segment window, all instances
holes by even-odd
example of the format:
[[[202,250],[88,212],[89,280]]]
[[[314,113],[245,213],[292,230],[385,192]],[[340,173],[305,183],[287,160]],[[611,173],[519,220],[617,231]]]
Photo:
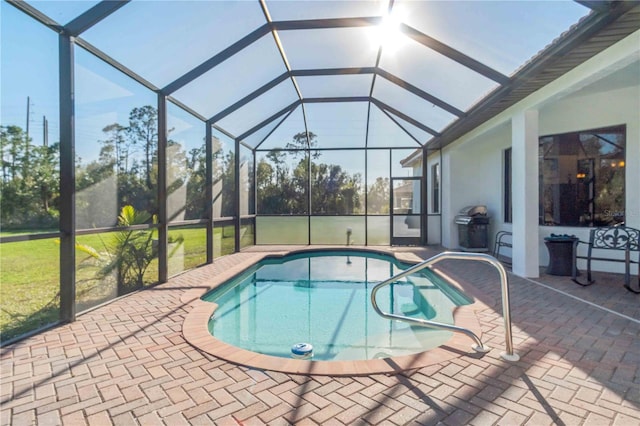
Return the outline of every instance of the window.
[[[440,187],[440,167],[438,163],[432,165],[431,169],[432,185],[432,213],[440,213],[439,209]]]
[[[503,169],[504,171],[504,192],[503,196],[504,216],[504,223],[512,223],[512,175],[512,150],[513,149],[509,148],[504,151]]]
[[[578,226],[603,226],[624,223],[625,217],[625,150],[626,130],[625,126],[612,127],[540,137],[539,144],[540,224],[547,225]]]

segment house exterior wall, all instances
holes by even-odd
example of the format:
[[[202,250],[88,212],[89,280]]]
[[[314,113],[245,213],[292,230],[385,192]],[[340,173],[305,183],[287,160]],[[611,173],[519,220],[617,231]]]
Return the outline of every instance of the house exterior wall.
[[[502,152],[511,145],[510,126],[502,125],[475,138],[473,143],[451,149],[443,149],[443,161],[445,165],[441,172],[447,176],[443,183],[443,197],[448,201],[443,203],[442,217],[444,230],[442,244],[447,248],[458,248],[458,227],[453,223],[455,215],[463,208],[470,205],[486,205],[491,219],[488,235],[492,236],[501,229],[511,230],[510,224],[504,225],[502,202],[503,197]]]
[[[625,192],[625,225],[640,229],[640,85],[638,86],[574,97],[556,102],[540,110],[540,135],[564,133],[579,130],[604,127],[625,123],[627,132],[626,137]],[[541,240],[552,232],[558,234],[574,234],[584,241],[588,240],[589,228],[549,226],[539,226],[539,236]],[[599,269],[604,270],[622,272],[624,266],[603,262]],[[543,245],[540,251],[541,264],[548,264],[548,253]]]
[[[538,132],[540,136],[625,124],[627,132],[626,159],[626,225],[640,229],[640,75],[636,83],[617,88],[614,81],[607,90],[589,91],[589,85],[640,59],[640,30],[566,74],[443,149],[442,154],[442,245],[448,248],[458,248],[457,226],[453,222],[458,211],[465,206],[475,204],[486,204],[492,220],[489,230],[491,247],[493,236],[500,230],[513,230],[513,225],[504,221],[503,151],[512,145],[512,118],[527,111],[536,111],[538,118]],[[543,266],[548,263],[548,254],[543,239],[550,234],[573,234],[587,241],[590,228],[547,226],[537,226],[539,264]],[[592,266],[595,270],[622,272],[622,265],[609,262],[596,263]],[[439,160],[439,154],[429,156],[427,167]],[[518,197],[511,197],[516,203]],[[505,249],[504,254],[511,254]]]

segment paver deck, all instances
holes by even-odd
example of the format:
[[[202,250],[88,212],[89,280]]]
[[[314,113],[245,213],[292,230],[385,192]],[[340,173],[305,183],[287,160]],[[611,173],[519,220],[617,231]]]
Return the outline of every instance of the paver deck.
[[[218,424],[222,425],[283,424],[346,424],[545,425],[549,424],[638,425],[640,417],[640,297],[623,290],[621,276],[597,274],[597,284],[584,288],[573,284],[568,277],[541,276],[538,280],[529,280],[510,275],[511,303],[515,349],[522,359],[512,364],[499,358],[504,345],[499,286],[496,272],[488,265],[457,261],[443,263],[442,269],[458,282],[472,284],[486,294],[485,308],[478,312],[484,340],[495,349],[481,357],[462,353],[447,361],[393,375],[376,374],[358,377],[310,376],[272,372],[236,365],[197,350],[184,340],[181,327],[191,307],[188,297],[220,276],[261,256],[261,251],[279,251],[279,247],[256,247],[177,276],[165,284],[127,296],[78,317],[75,323],[63,325],[1,349],[0,425],[38,424],[93,425],[125,424]],[[433,249],[404,249],[424,259],[435,253]]]

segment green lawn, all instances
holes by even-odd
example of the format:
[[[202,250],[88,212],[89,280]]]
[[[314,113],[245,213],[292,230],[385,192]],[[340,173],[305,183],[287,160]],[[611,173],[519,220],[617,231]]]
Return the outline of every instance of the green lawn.
[[[4,341],[57,320],[59,313],[59,245],[56,239],[36,240],[0,244],[0,339]],[[85,253],[76,251],[76,307],[78,312],[106,301],[116,296],[115,280],[111,279],[98,280],[95,275],[101,267],[96,260]],[[206,263],[206,233],[204,228],[182,228],[169,230],[170,241],[183,237],[183,244],[176,246],[170,243],[169,276],[173,275]],[[214,228],[215,257],[234,252],[234,229],[228,226],[223,232],[223,228]],[[77,241],[105,254],[114,233],[78,236]],[[145,275],[145,285],[157,282],[157,260],[153,260]],[[243,246],[251,244],[254,236],[248,230],[242,237]]]
[[[51,233],[55,233],[60,232],[56,227],[56,229],[11,229],[10,230],[2,229],[0,232],[0,237],[4,237],[20,235],[29,235],[36,234]]]
[[[42,325],[55,321],[58,317],[59,301],[57,297],[59,278],[59,245],[55,243],[55,239],[38,240],[0,244],[0,329],[2,341],[36,328]]]

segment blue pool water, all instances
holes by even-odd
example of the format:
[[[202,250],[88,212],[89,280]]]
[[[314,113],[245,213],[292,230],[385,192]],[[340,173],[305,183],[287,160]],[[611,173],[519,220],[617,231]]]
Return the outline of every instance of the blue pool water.
[[[441,345],[451,337],[451,332],[422,328],[384,319],[375,312],[370,301],[371,290],[376,284],[409,267],[392,257],[368,252],[333,251],[296,254],[277,259],[267,259],[205,295],[202,299],[219,304],[209,324],[210,331],[217,339],[238,347],[263,354],[291,358],[291,346],[300,343],[310,343],[313,347],[313,360],[362,360],[410,354],[424,351]],[[471,303],[470,299],[426,268],[419,273],[402,279],[378,292],[378,305],[386,311],[453,324],[453,307]]]

